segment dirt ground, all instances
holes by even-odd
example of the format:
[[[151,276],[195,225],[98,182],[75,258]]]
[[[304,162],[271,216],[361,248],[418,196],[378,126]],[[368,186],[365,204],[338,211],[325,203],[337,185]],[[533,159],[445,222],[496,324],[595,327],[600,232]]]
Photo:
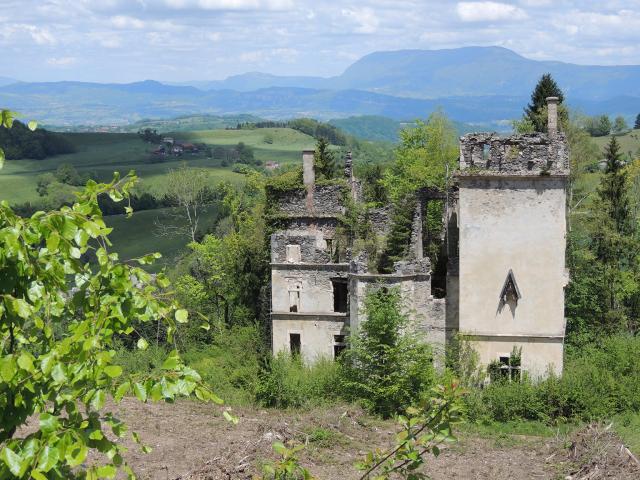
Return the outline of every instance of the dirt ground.
[[[129,448],[126,458],[141,479],[168,480],[187,480],[250,479],[259,472],[262,464],[275,458],[272,448],[272,442],[293,440],[306,445],[299,459],[318,480],[359,479],[359,473],[352,465],[373,447],[386,448],[392,444],[396,426],[394,422],[373,418],[352,406],[335,406],[302,412],[250,409],[236,409],[232,412],[241,420],[235,427],[223,418],[221,408],[189,401],[181,401],[174,404],[143,404],[131,398],[123,401],[114,411],[154,450],[146,455],[130,440],[124,441]],[[595,426],[593,431],[584,430],[576,433],[573,438],[551,438],[516,436],[485,438],[462,433],[459,443],[445,449],[437,459],[430,458],[424,471],[434,479],[572,479],[591,480],[605,478],[625,479],[640,478],[640,470],[630,457],[620,450],[620,441],[610,432]]]

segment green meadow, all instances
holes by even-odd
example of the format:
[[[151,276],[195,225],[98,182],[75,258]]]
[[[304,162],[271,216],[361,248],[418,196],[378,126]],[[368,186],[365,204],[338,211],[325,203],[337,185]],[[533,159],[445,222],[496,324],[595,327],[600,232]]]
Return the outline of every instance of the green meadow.
[[[12,205],[39,199],[36,189],[38,176],[47,172],[55,172],[59,165],[67,163],[74,165],[79,172],[91,172],[92,177],[102,181],[109,181],[116,170],[123,175],[134,169],[139,178],[141,187],[156,195],[163,195],[167,172],[184,164],[209,169],[212,185],[225,180],[239,185],[243,180],[243,175],[233,172],[231,167],[220,167],[220,161],[208,157],[206,153],[186,154],[179,157],[168,157],[159,163],[151,163],[152,153],[156,145],[145,143],[134,133],[63,133],[76,147],[76,153],[55,156],[40,160],[8,160],[0,172],[0,200],[8,200]],[[312,137],[288,128],[270,128],[253,130],[211,130],[169,133],[164,135],[174,137],[177,141],[229,147],[241,142],[254,148],[254,156],[264,164],[269,161],[288,164],[301,160],[301,150],[314,147],[315,141]],[[130,219],[120,215],[106,217],[107,224],[114,228],[112,239],[114,247],[122,259],[130,259],[152,252],[160,252],[164,257],[150,270],[156,270],[171,263],[184,251],[188,241],[187,237],[159,235],[158,222],[177,222],[163,209],[134,212]],[[203,232],[211,227],[216,216],[214,211],[204,215],[201,224]]]

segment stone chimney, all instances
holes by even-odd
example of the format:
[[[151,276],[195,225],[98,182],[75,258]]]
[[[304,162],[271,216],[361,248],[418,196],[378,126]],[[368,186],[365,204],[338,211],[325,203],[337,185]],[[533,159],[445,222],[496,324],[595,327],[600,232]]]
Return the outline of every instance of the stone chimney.
[[[303,150],[302,154],[303,164],[303,182],[305,187],[314,186],[315,182],[314,157],[315,150]]]
[[[353,171],[352,154],[351,150],[346,153],[345,161],[344,174],[347,180],[351,182],[353,179]]]
[[[546,99],[548,111],[548,133],[549,137],[555,137],[558,132],[558,109],[559,97],[547,97]]]

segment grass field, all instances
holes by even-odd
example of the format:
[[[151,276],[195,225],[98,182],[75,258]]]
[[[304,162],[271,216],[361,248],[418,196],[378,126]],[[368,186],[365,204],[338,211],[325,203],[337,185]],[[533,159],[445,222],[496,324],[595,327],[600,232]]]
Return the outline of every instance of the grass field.
[[[36,191],[37,179],[40,174],[55,171],[60,164],[69,163],[73,165],[81,172],[91,172],[99,180],[109,180],[115,170],[123,174],[134,169],[141,180],[141,184],[147,186],[154,193],[163,193],[163,177],[170,169],[178,167],[185,162],[189,165],[211,169],[212,182],[227,181],[241,183],[243,176],[233,172],[231,167],[224,168],[219,166],[217,162],[202,155],[176,157],[161,163],[149,163],[150,151],[155,147],[141,141],[136,134],[106,133],[67,133],[63,134],[76,146],[77,151],[72,154],[59,155],[42,160],[8,160],[0,174],[0,199],[5,199],[13,204],[36,200],[38,196]],[[301,150],[314,147],[314,138],[291,129],[283,128],[253,130],[216,130],[175,133],[175,138],[180,141],[201,142],[213,146],[219,145],[230,146],[242,142],[253,147],[255,157],[264,163],[268,161],[275,161],[282,164],[291,163],[301,158]],[[267,136],[272,140],[271,144],[264,142]]]
[[[123,174],[134,169],[140,180],[140,185],[154,194],[164,194],[164,183],[168,170],[180,167],[185,162],[191,166],[206,168],[210,170],[212,184],[224,181],[240,184],[244,177],[232,171],[232,167],[220,167],[219,162],[209,158],[204,154],[173,157],[163,163],[149,163],[150,151],[156,147],[140,140],[136,134],[118,133],[64,133],[75,146],[77,151],[72,154],[59,155],[42,160],[8,160],[0,173],[0,200],[8,200],[12,205],[39,199],[36,189],[38,176],[47,172],[55,172],[58,166],[65,163],[73,164],[79,172],[91,172],[93,178],[105,181],[111,180],[114,170]],[[213,130],[176,133],[172,135],[177,141],[205,143],[212,146],[231,146],[241,142],[254,148],[254,156],[262,162],[275,161],[283,164],[300,161],[302,149],[313,148],[315,140],[311,137],[289,128],[274,128],[254,130]],[[156,271],[165,265],[171,264],[183,251],[189,240],[185,237],[164,237],[157,235],[156,220],[166,221],[167,210],[136,211],[130,219],[123,216],[106,217],[107,224],[114,228],[112,239],[115,249],[124,260],[157,251],[163,254],[163,258],[149,270]],[[203,232],[214,222],[215,211],[201,221]]]
[[[631,153],[632,156],[636,158],[640,156],[640,130],[636,129],[621,135],[615,135],[620,146],[620,149],[623,154]],[[605,136],[603,137],[594,137],[593,139],[603,151],[607,144],[608,144],[612,136]]]
[[[168,223],[181,226],[185,223],[168,216],[170,209],[158,209],[134,212],[130,219],[123,215],[117,215],[105,217],[106,224],[114,229],[110,237],[113,244],[113,250],[119,254],[121,260],[128,260],[140,257],[150,253],[159,252],[164,256],[146,269],[153,272],[159,271],[166,266],[174,265],[176,260],[185,252],[185,248],[191,239],[185,236],[161,236],[159,232],[158,223]],[[213,205],[200,219],[200,231],[205,232],[213,225],[216,217],[216,212],[212,211]]]

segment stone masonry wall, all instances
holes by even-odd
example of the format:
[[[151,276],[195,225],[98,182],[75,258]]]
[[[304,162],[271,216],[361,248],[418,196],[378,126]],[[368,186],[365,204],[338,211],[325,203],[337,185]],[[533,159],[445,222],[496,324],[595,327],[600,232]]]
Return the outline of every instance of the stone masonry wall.
[[[544,175],[567,175],[569,170],[569,154],[564,134],[559,134],[551,137],[541,133],[518,135],[503,138],[494,133],[471,133],[460,138],[460,169],[459,176],[472,175],[480,172],[484,175],[513,175],[517,176]]]

